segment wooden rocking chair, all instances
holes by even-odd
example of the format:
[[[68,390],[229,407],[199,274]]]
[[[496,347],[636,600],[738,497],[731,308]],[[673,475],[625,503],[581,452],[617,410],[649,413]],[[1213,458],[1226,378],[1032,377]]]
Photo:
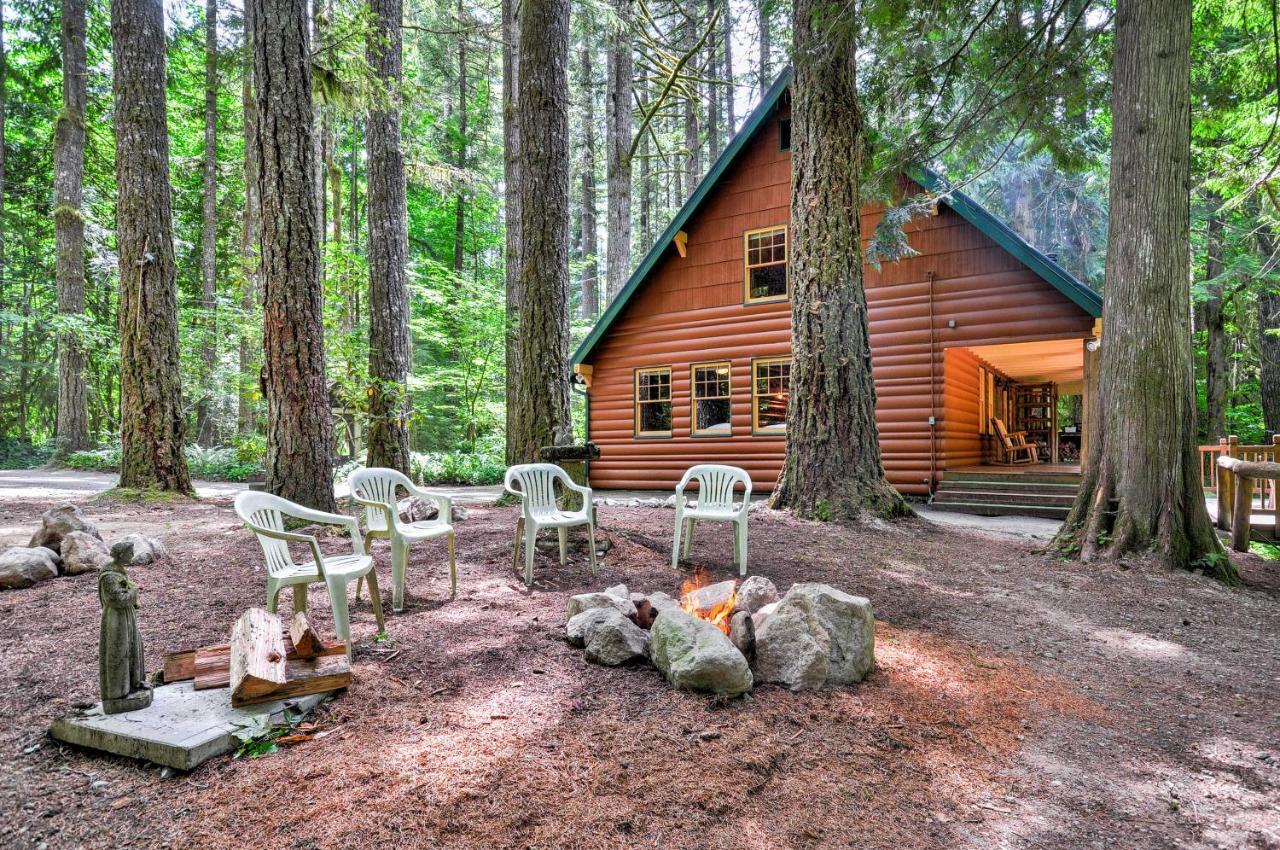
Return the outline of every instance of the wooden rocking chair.
[[[996,462],[1001,465],[1012,465],[1036,463],[1039,459],[1037,447],[1027,442],[1025,432],[1009,432],[1002,420],[993,416],[990,421],[995,432],[1001,452],[1002,460]]]

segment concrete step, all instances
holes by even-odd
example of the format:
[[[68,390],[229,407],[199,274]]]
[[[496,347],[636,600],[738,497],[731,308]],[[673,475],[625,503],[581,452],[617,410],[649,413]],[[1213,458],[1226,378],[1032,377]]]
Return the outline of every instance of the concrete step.
[[[936,504],[969,503],[998,504],[1013,507],[1027,506],[1070,507],[1074,502],[1076,494],[1074,489],[1066,492],[1050,492],[1030,491],[1015,493],[1000,491],[968,490],[952,490],[944,486],[934,494],[933,501]]]
[[[986,471],[977,472],[955,471],[948,470],[943,472],[943,481],[990,482],[1033,484],[1059,484],[1078,485],[1081,479],[1079,473],[1045,473]]]
[[[1034,505],[1017,505],[963,501],[959,502],[935,503],[940,510],[987,516],[1019,515],[1064,520],[1069,513],[1069,507]]]
[[[990,492],[1003,492],[1011,494],[1028,493],[1066,493],[1074,495],[1078,488],[1078,482],[1067,483],[987,480],[959,480],[944,478],[938,490]]]

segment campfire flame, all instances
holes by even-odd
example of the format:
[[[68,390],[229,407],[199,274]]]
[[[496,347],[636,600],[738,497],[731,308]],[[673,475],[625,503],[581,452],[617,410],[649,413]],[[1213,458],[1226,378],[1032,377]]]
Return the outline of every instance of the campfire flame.
[[[737,597],[736,590],[725,600],[708,608],[699,608],[694,598],[694,592],[711,583],[710,577],[703,568],[698,568],[690,579],[683,582],[680,599],[682,610],[689,615],[708,621],[714,625],[726,635],[730,634],[730,618],[737,606]]]

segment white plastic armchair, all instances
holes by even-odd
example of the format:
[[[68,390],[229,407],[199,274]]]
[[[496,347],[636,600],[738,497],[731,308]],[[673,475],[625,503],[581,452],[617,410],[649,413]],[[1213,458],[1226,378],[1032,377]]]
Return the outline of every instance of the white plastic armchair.
[[[264,492],[244,491],[237,496],[234,504],[237,515],[256,536],[263,550],[267,573],[267,608],[275,613],[280,589],[287,586],[294,587],[294,611],[306,611],[307,587],[313,583],[324,583],[329,591],[336,637],[346,643],[350,654],[351,640],[347,590],[350,583],[367,576],[379,631],[386,630],[372,557],[366,554],[357,521],[353,517],[314,510]],[[352,543],[352,555],[324,555],[315,536],[285,530],[284,517],[290,517],[310,522],[346,527]],[[288,546],[290,542],[308,544],[313,560],[300,563],[294,562]]]
[[[675,490],[675,529],[672,553],[672,568],[677,568],[683,530],[684,544],[684,557],[688,557],[692,544],[695,524],[700,521],[729,522],[734,524],[734,558],[743,577],[747,574],[747,538],[748,516],[752,486],[751,478],[745,470],[733,466],[702,464],[688,468]],[[699,484],[696,506],[690,507],[686,505],[684,490],[695,478]],[[739,484],[743,487],[742,503],[735,504],[734,491]]]
[[[364,541],[367,548],[374,538],[390,539],[392,548],[393,610],[403,611],[409,545],[421,541],[447,536],[451,587],[451,593],[456,595],[457,583],[455,552],[455,532],[452,523],[451,497],[419,489],[406,475],[388,468],[364,468],[356,471],[348,478],[353,501],[363,507],[366,531]],[[435,502],[438,508],[436,519],[406,523],[400,519],[397,507],[397,490],[402,487],[410,496]],[[357,600],[361,590],[357,584]]]
[[[591,488],[575,484],[567,473],[556,464],[518,464],[507,469],[503,489],[521,499],[522,513],[516,527],[512,569],[518,569],[521,542],[523,538],[525,550],[525,585],[532,588],[534,551],[537,533],[541,528],[557,528],[559,533],[560,563],[565,565],[567,558],[567,528],[585,525],[588,529],[591,568],[594,575],[596,567],[596,549]],[[579,493],[582,497],[582,507],[576,511],[562,510],[557,500],[555,485],[558,480],[565,489]]]

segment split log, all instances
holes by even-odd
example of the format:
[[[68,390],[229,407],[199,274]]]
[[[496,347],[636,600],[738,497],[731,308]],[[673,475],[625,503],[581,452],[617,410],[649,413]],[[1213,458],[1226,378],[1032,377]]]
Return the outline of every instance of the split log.
[[[286,682],[286,655],[281,624],[278,617],[263,609],[249,608],[232,627],[230,645],[230,683],[233,706],[270,692]]]
[[[250,695],[239,695],[233,691],[231,704],[235,707],[276,700],[280,700],[349,687],[351,676],[351,667],[344,650],[341,655],[328,655],[305,659],[301,658],[288,661],[285,670],[285,681],[267,691]]]
[[[295,613],[291,623],[289,636],[292,642],[294,654],[302,658],[311,658],[321,654],[324,647],[317,632],[310,625],[304,612],[300,611]]]
[[[195,678],[195,661],[198,650],[192,649],[171,653],[166,656],[161,676],[163,683],[171,683]]]
[[[230,647],[227,643],[171,654],[170,659],[191,654],[194,658],[190,671],[183,678],[194,679],[194,690],[201,690],[228,687],[230,682]],[[345,642],[324,646],[316,653],[316,657],[346,655],[347,646]],[[290,637],[285,634],[284,639],[287,660],[292,661],[303,657],[294,651]],[[166,671],[166,681],[178,681],[178,679],[170,680]],[[170,661],[166,659],[166,670]]]

